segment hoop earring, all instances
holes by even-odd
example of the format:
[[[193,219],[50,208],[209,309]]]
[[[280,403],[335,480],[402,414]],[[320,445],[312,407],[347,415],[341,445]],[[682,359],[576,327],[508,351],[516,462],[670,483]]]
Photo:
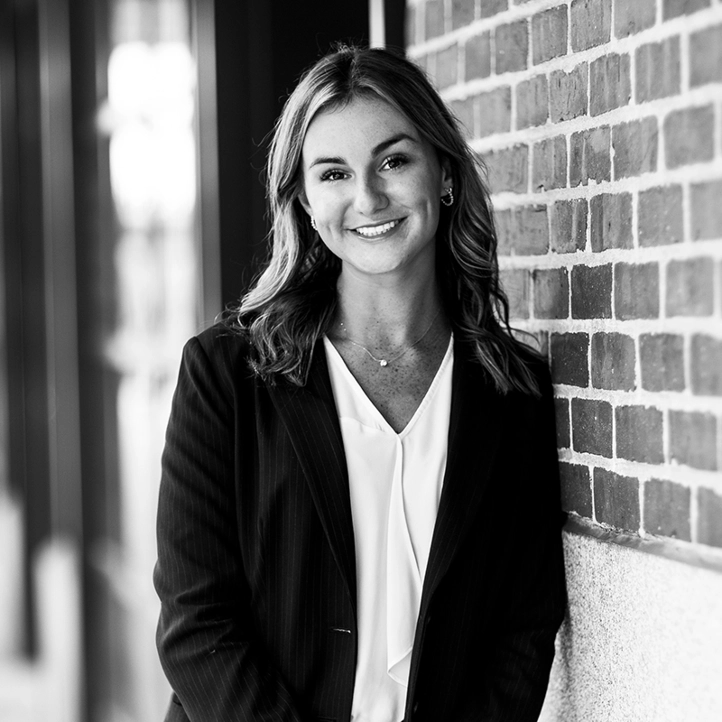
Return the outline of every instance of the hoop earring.
[[[453,188],[449,186],[447,193],[447,195],[442,197],[441,201],[445,206],[449,207],[453,205],[454,201]]]
[[[312,226],[312,228],[316,231],[318,231],[318,229],[316,221],[314,216],[310,216],[310,222]]]

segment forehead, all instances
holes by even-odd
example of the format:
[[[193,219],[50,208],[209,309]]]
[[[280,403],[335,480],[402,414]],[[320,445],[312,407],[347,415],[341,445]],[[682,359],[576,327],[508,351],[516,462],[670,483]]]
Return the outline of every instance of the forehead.
[[[319,112],[313,119],[307,131],[303,146],[303,164],[311,163],[317,155],[329,156],[368,155],[376,145],[396,136],[405,135],[421,143],[421,137],[413,123],[404,115],[387,102],[379,98],[356,98],[347,105]]]

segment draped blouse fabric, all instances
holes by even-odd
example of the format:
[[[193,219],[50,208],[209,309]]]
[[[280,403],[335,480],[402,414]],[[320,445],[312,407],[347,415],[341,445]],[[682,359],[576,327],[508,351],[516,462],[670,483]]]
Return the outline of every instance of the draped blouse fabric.
[[[442,362],[425,396],[408,424],[400,433],[396,433],[366,395],[331,342],[324,338],[331,382],[338,411],[348,468],[351,505],[355,539],[358,589],[358,656],[351,718],[353,722],[399,722],[403,718],[413,642],[420,605],[422,587],[440,498],[447,457],[453,366],[453,336]]]

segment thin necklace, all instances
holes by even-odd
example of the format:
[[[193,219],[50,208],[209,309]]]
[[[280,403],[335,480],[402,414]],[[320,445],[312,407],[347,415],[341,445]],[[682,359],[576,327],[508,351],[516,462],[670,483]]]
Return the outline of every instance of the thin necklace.
[[[420,337],[412,344],[398,354],[390,358],[377,358],[368,348],[346,336],[343,339],[366,352],[367,355],[381,367],[384,368],[397,361],[422,341],[432,328],[442,309],[439,309],[429,325]],[[346,333],[346,328],[344,323],[340,321],[340,326]]]

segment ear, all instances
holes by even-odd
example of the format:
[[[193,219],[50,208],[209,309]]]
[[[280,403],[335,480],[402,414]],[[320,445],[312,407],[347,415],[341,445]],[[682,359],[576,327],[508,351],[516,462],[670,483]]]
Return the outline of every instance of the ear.
[[[304,190],[302,189],[299,193],[297,197],[298,201],[309,216],[313,216],[311,208]]]
[[[449,187],[453,185],[453,177],[451,171],[451,164],[448,158],[442,156],[440,160],[441,168],[441,183],[442,185],[441,194],[445,196]]]

